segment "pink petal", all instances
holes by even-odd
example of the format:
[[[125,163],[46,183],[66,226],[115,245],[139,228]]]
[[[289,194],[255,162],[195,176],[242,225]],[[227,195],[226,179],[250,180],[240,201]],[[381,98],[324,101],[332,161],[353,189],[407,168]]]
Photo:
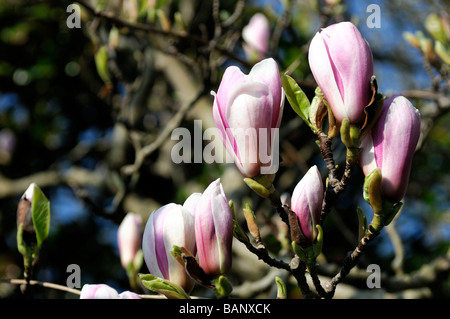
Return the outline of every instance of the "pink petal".
[[[416,108],[404,97],[400,96],[394,99],[390,105],[386,118],[384,134],[382,175],[383,179],[382,184],[383,192],[388,196],[397,201],[401,200],[405,194],[408,183],[414,153],[420,134],[420,115]]]

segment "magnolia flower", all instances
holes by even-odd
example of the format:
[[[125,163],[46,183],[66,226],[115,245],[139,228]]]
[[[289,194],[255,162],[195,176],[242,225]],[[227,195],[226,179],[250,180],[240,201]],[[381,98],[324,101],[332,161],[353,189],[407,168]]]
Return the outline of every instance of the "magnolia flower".
[[[153,212],[150,216],[148,220],[144,231],[142,247],[145,261],[150,273],[158,277],[163,278],[181,287],[188,293],[192,290],[194,283],[185,270],[184,266],[179,263],[171,254],[174,245],[185,248],[192,253],[195,254],[195,237],[194,218],[191,212],[182,206],[174,203],[170,203]]]
[[[316,226],[320,219],[324,194],[322,180],[317,166],[312,166],[296,186],[294,189],[291,200],[291,209],[297,216],[302,233],[305,239],[310,242],[314,241],[317,235]]]
[[[183,205],[184,208],[186,209],[194,216],[196,206],[202,195],[201,193],[192,193],[185,201]]]
[[[373,74],[373,59],[371,50],[367,42],[355,26],[349,22],[341,22],[330,26],[317,33],[312,40],[310,45],[308,58],[312,73],[318,85],[322,91],[337,121],[341,123],[344,118],[348,118],[350,123],[355,123],[362,122],[365,117],[364,108],[369,104],[371,97],[371,90],[370,81]]]
[[[240,69],[234,66],[228,67],[225,72],[216,95],[213,91],[214,98],[213,116],[223,142],[228,152],[233,158],[236,165],[243,175],[247,177],[254,177],[261,174],[274,174],[278,169],[278,154],[276,154],[278,145],[277,133],[282,117],[284,101],[284,91],[281,86],[281,82],[277,64],[273,59],[269,58],[258,63],[253,67],[248,75],[243,74]]]
[[[113,288],[105,284],[85,284],[82,288],[80,296],[80,299],[141,299],[141,297],[137,294],[129,291],[125,291],[120,294]]]
[[[125,291],[119,294],[119,299],[142,299],[139,295],[133,292],[129,291]]]
[[[137,253],[141,247],[142,235],[142,219],[140,215],[132,213],[128,213],[123,220],[118,229],[117,235],[118,241],[118,245],[122,267],[125,269],[127,269],[130,263],[133,262]]]
[[[360,163],[365,175],[368,175],[374,168],[380,168],[382,177],[381,188],[382,195],[386,198],[398,203],[405,195],[409,179],[413,156],[417,145],[420,134],[420,115],[418,110],[403,96],[394,96],[384,102],[381,115],[369,134],[362,140],[361,145]]]
[[[245,52],[247,56],[254,60],[261,60],[264,56],[264,54],[268,51],[268,47],[270,34],[270,29],[269,22],[265,15],[261,13],[257,13],[253,15],[248,24],[243,28],[242,33],[242,37],[245,42],[243,46]]]
[[[231,210],[219,178],[207,187],[197,204],[195,211],[195,234],[198,258],[199,263],[204,272],[209,275],[214,275],[225,274],[230,270],[232,262],[231,253],[233,234],[233,223]]]

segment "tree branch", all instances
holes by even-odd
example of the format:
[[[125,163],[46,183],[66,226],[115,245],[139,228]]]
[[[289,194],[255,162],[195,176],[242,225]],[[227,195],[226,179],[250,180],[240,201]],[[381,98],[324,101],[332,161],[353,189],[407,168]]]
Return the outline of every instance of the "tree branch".
[[[228,57],[246,66],[249,66],[248,62],[227,49],[217,44],[217,41],[210,41],[200,36],[198,36],[184,32],[179,32],[171,30],[164,30],[148,24],[134,23],[123,20],[117,17],[111,12],[104,12],[96,9],[84,0],[79,0],[78,3],[94,16],[100,18],[105,19],[117,26],[124,27],[134,30],[143,31],[158,35],[177,38],[200,44],[210,49],[214,49]]]

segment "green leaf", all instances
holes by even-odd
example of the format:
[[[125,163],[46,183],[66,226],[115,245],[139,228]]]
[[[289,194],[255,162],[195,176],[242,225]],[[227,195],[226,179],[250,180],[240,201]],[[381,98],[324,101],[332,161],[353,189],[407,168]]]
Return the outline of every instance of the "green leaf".
[[[19,252],[24,256],[26,256],[27,250],[25,242],[24,244],[23,235],[23,225],[22,223],[18,226],[17,237],[17,247]]]
[[[431,13],[433,14],[429,14],[425,20],[424,26],[428,33],[432,36],[435,41],[439,41],[443,43],[447,42],[447,38],[445,30],[440,18],[437,14]]]
[[[316,225],[317,233],[316,241],[313,246],[314,250],[313,260],[314,258],[314,260],[319,256],[322,251],[323,243],[323,231],[321,226],[320,225]]]
[[[235,214],[234,205],[233,201],[231,200],[230,199],[229,204],[232,213],[233,223],[233,234],[235,238],[244,243],[248,243],[249,241],[249,239],[247,235],[242,229],[237,221]]]
[[[357,209],[358,223],[358,241],[360,241],[365,235],[367,231],[368,226],[367,221],[367,219],[361,208],[358,207]]]
[[[404,203],[401,201],[400,202],[393,204],[386,217],[385,226],[389,225],[397,214],[402,210],[403,206]]]
[[[150,290],[164,295],[170,299],[190,299],[189,295],[179,286],[169,281],[155,276],[150,274],[139,274],[140,279],[145,287]]]
[[[382,180],[381,171],[378,167],[370,173],[365,177],[363,188],[363,196],[365,200],[372,208],[375,214],[380,214],[383,210],[383,201],[381,195],[381,182]]]
[[[277,299],[286,299],[287,297],[287,292],[286,287],[283,281],[280,277],[276,276],[275,279],[275,280],[277,287]]]
[[[99,48],[94,57],[95,62],[98,74],[105,84],[107,84],[111,83],[111,81],[108,69],[108,60],[109,56],[107,46],[103,46]]]
[[[311,124],[309,120],[310,107],[310,103],[306,95],[294,79],[289,76],[285,74],[281,78],[281,82],[285,92],[287,98],[291,106],[296,113],[311,127]]]
[[[260,184],[259,182],[252,178],[245,177],[243,180],[255,193],[264,198],[268,198],[270,195],[270,191],[265,186]]]
[[[442,59],[442,61],[448,65],[450,65],[450,53],[440,41],[436,41],[435,44],[435,51],[438,56]]]
[[[292,241],[291,244],[294,252],[302,261],[306,261],[307,260],[307,256],[305,252],[304,251],[301,246],[296,243],[294,242],[296,241]]]
[[[222,275],[217,278],[214,281],[215,292],[217,293],[219,298],[224,298],[228,297],[231,293],[233,289],[232,285],[229,281],[225,276]]]
[[[37,247],[39,248],[44,240],[48,237],[49,230],[50,226],[50,203],[44,194],[37,185],[34,185],[34,189],[32,203],[32,215],[33,223],[35,228],[37,241]]]

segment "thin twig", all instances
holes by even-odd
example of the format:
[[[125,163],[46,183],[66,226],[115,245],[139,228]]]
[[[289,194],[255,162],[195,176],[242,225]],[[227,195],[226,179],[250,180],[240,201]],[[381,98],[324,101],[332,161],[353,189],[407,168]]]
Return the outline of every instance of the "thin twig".
[[[251,241],[244,241],[240,240],[246,247],[249,251],[256,255],[259,259],[263,261],[270,266],[273,267],[290,271],[290,267],[288,263],[284,262],[285,261],[275,259],[270,256],[267,250],[264,246],[258,247],[258,248],[253,246],[250,242]],[[238,236],[236,238],[239,240]]]
[[[133,164],[125,166],[122,169],[123,173],[127,175],[132,175],[133,182],[137,182],[137,174],[145,159],[161,146],[166,141],[168,137],[175,128],[179,126],[186,113],[203,95],[203,90],[201,90],[194,99],[188,103],[184,103],[178,111],[170,120],[155,140],[151,144],[147,145],[142,148],[136,150],[136,156],[135,161]]]
[[[290,271],[291,273],[297,281],[297,283],[302,293],[303,298],[305,299],[309,299],[316,298],[315,294],[311,291],[307,282],[305,274],[306,268],[306,263],[300,260],[301,259],[297,256],[296,256],[291,260],[290,265]]]
[[[235,9],[232,15],[226,19],[228,20],[223,21],[222,24],[223,27],[227,27],[231,26],[235,23],[242,13],[244,8],[245,8],[245,0],[238,0],[236,4],[236,5]]]
[[[403,267],[404,257],[404,250],[402,242],[400,237],[395,227],[395,222],[399,215],[397,215],[391,223],[386,228],[387,233],[389,236],[393,245],[395,253],[395,256],[391,264],[392,267],[396,275],[400,277],[404,275]]]
[[[94,16],[103,19],[105,19],[114,24],[120,27],[125,27],[134,30],[143,31],[163,36],[187,40],[191,42],[197,43],[206,47],[213,49],[242,64],[248,66],[248,62],[234,53],[217,44],[217,41],[205,39],[204,37],[191,34],[184,32],[179,32],[171,30],[164,30],[148,24],[134,23],[123,20],[117,17],[111,12],[106,12],[97,10],[86,1],[82,0],[79,0],[78,3]]]
[[[53,283],[36,281],[37,280],[31,280],[27,281],[26,279],[0,279],[0,283],[5,283],[17,285],[22,285],[41,286],[47,288],[63,291],[78,295],[80,296],[81,292],[80,290],[57,284]]]
[[[360,258],[363,254],[368,244],[375,238],[379,235],[379,231],[376,231],[369,226],[368,230],[366,234],[360,241],[358,245],[351,254],[347,255],[344,259],[342,266],[338,274],[335,275],[329,282],[325,284],[325,290],[327,293],[327,298],[332,298],[336,289],[337,285],[347,276],[352,268],[356,266]]]
[[[47,282],[43,282],[34,280],[30,280],[29,282],[25,279],[0,279],[0,283],[3,283],[15,285],[23,285],[40,286],[45,288],[57,290],[71,293],[80,296],[81,294],[81,290],[53,283]],[[167,297],[163,295],[155,294],[138,294],[143,299],[167,299]],[[201,297],[194,296],[190,296],[190,298],[194,299],[198,299]]]

